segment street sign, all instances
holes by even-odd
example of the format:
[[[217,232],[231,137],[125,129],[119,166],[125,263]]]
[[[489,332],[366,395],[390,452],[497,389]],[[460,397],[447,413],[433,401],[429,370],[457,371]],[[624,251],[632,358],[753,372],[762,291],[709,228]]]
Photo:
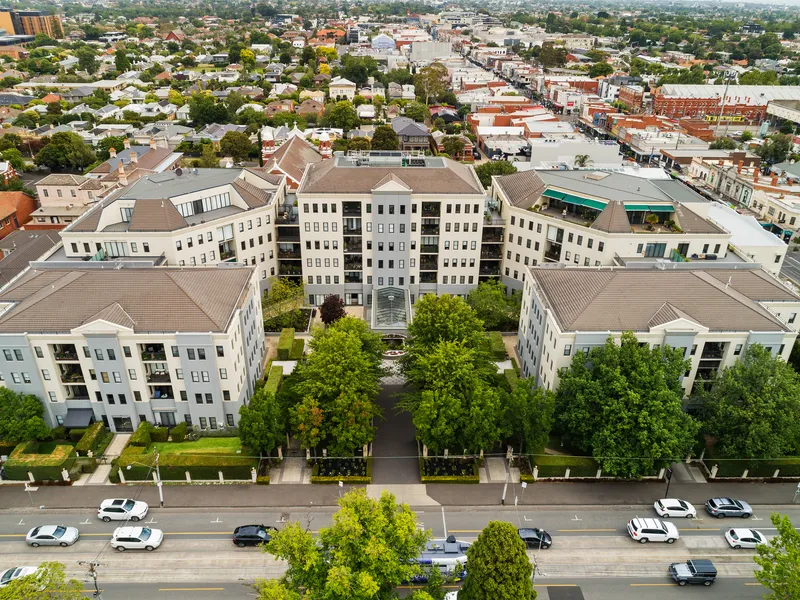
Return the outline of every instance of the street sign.
[[[667,481],[671,480],[671,479],[673,472],[672,468],[667,468],[665,473]]]

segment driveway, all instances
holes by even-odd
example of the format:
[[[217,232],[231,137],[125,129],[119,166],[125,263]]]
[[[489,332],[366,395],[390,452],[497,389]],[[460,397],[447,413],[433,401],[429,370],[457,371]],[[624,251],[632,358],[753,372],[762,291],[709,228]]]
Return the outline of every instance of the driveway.
[[[397,411],[396,405],[405,389],[402,385],[384,385],[378,397],[378,403],[383,410],[384,420],[379,423],[373,448],[373,484],[420,484],[417,446],[415,438],[415,430],[410,413]]]

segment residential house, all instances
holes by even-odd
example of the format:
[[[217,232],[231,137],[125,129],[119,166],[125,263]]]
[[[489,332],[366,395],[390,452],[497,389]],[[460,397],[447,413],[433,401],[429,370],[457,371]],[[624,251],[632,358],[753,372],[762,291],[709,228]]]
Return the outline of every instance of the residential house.
[[[431,135],[437,148],[437,153],[442,153],[446,152],[443,142],[445,137],[455,137],[461,140],[463,144],[463,150],[450,157],[454,160],[462,162],[474,162],[474,147],[472,142],[469,138],[462,134],[454,136],[447,136],[446,133],[436,130]]]
[[[169,148],[173,150],[189,135],[194,131],[192,128],[167,122],[158,122],[144,125],[141,129],[137,130],[132,133],[132,139],[135,144],[140,145],[148,144],[151,139],[156,141],[160,146]]]
[[[148,146],[130,146],[127,138],[124,143],[124,150],[118,155],[114,148],[110,148],[110,158],[87,173],[88,177],[100,180],[102,184],[108,188],[119,187],[125,187],[143,177],[172,170],[181,165],[182,153],[176,153],[152,139]]]
[[[299,115],[304,116],[313,115],[317,117],[321,116],[324,110],[324,106],[322,103],[309,98],[303,101],[297,108],[295,112]]]
[[[431,150],[431,139],[429,129],[422,124],[418,123],[407,117],[396,117],[391,122],[392,129],[397,133],[401,151],[410,151],[412,150],[421,151]]]
[[[324,91],[320,90],[302,90],[299,94],[299,99],[302,103],[303,100],[310,99],[320,103],[324,104],[325,99],[325,95]]]
[[[0,239],[4,238],[12,232],[23,226],[30,220],[30,215],[37,208],[36,199],[24,192],[18,191],[5,191],[0,193]]]
[[[226,124],[218,124],[214,123],[206,126],[202,130],[187,137],[187,141],[195,143],[199,143],[203,140],[209,140],[213,145],[215,150],[219,151],[219,147],[220,142],[226,133],[230,131],[245,133],[247,129],[246,125]]]
[[[342,77],[336,77],[330,81],[328,92],[330,98],[335,101],[346,100],[353,101],[356,91],[356,84]]]
[[[293,100],[288,99],[284,100],[276,100],[271,102],[263,109],[265,114],[268,116],[272,116],[278,113],[282,113],[287,112],[291,113],[295,112],[295,104]]]
[[[375,118],[376,116],[375,106],[371,104],[362,104],[356,108],[358,116],[361,119],[370,120]]]

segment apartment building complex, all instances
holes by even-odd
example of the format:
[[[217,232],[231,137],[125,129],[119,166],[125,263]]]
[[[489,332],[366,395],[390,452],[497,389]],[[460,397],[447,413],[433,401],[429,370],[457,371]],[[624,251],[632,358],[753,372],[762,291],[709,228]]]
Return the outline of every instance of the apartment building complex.
[[[575,354],[604,344],[609,337],[618,341],[624,331],[633,331],[641,343],[682,349],[690,365],[683,377],[683,388],[687,394],[745,355],[749,346],[758,342],[774,354],[788,360],[797,332],[800,297],[758,267],[735,269],[704,269],[692,263],[674,271],[655,268],[578,268],[552,265],[527,269],[528,275],[524,288],[517,349],[523,374],[550,390],[557,387],[559,370],[570,365]]]
[[[167,265],[190,266],[230,262],[236,262],[257,267],[258,278],[264,282],[276,272],[275,241],[272,229],[277,206],[285,204],[285,178],[248,169],[185,169],[181,168],[143,177],[100,202],[63,230],[62,237],[67,257],[110,259],[121,257],[141,258],[163,256]]]
[[[239,409],[253,393],[256,380],[263,375],[265,348],[259,286],[255,267],[235,265],[188,269],[169,267],[138,268],[131,264],[109,268],[108,263],[90,262],[70,268],[42,266],[40,262],[0,293],[0,368],[5,385],[16,392],[37,395],[44,403],[48,426],[86,427],[90,422],[102,421],[115,432],[130,432],[143,420],[170,426],[183,421],[209,430],[237,424]]]
[[[422,153],[374,152],[340,155],[308,166],[296,196],[298,206],[288,205],[277,220],[279,275],[303,278],[309,304],[320,304],[326,295],[337,294],[350,305],[371,305],[374,291],[380,296],[392,296],[407,306],[424,293],[466,294],[485,278],[499,276],[504,223],[485,216],[485,193],[472,168],[441,157],[426,157]]]
[[[23,35],[34,36],[40,32],[54,39],[64,39],[63,28],[61,22],[61,18],[57,15],[48,15],[38,10],[13,10],[6,8],[0,8],[0,28],[6,29],[7,34],[21,36]]]

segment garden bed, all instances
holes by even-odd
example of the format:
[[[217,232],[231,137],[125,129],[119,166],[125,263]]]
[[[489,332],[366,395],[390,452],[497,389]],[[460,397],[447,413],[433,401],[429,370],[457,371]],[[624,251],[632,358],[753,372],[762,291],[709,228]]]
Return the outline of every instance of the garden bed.
[[[274,333],[281,332],[284,328],[289,328],[293,329],[297,332],[308,332],[313,309],[307,308],[293,310],[290,314],[283,314],[271,319],[264,321],[264,328],[265,332],[270,332]]]
[[[355,457],[353,458],[317,458],[308,460],[308,466],[312,468],[311,483],[326,484],[335,484],[340,481],[351,484],[366,484],[371,483],[372,475],[372,457],[365,458]]]
[[[468,484],[479,483],[480,479],[479,475],[480,461],[474,458],[461,458],[457,457],[449,458],[438,457],[427,458],[419,457],[419,464],[421,483],[461,483]]]

